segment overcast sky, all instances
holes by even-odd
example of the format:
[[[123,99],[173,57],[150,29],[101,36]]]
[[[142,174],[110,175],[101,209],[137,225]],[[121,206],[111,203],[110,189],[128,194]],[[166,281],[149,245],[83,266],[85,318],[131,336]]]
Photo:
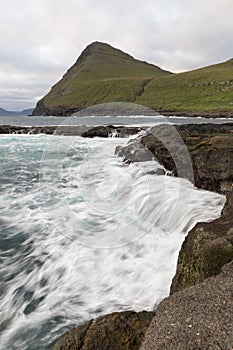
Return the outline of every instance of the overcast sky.
[[[94,41],[101,41],[106,42],[127,52],[135,57],[158,65],[165,69],[177,72],[184,71],[227,60],[233,57],[233,0],[63,0],[1,0],[0,25],[0,107],[17,110],[34,106],[40,97],[49,91],[52,85],[57,82],[70,66],[74,63],[81,52],[88,44]]]

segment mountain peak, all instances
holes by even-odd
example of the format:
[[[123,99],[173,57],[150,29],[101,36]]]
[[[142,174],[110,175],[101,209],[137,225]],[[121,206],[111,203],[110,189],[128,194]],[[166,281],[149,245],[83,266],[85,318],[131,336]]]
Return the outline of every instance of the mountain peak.
[[[83,50],[76,63],[78,65],[83,63],[88,59],[92,58],[96,60],[100,60],[106,57],[114,56],[119,58],[123,56],[123,57],[134,60],[133,59],[133,57],[126,53],[120,50],[115,48],[108,44],[103,42],[95,41],[90,44]]]
[[[124,101],[125,102],[134,102],[139,95],[143,92],[146,86],[153,78],[163,76],[171,73],[163,70],[157,66],[135,59],[130,55],[106,43],[95,41],[90,44],[84,49],[74,65],[70,68],[60,81],[52,87],[51,91],[39,102],[33,114],[46,114],[44,113],[56,114],[63,113],[72,113],[78,109],[82,109],[96,104],[103,103]]]

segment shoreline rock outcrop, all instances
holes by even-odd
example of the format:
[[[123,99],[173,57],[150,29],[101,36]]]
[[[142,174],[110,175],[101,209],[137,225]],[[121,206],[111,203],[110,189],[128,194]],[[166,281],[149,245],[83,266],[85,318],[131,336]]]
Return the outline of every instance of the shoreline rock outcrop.
[[[171,294],[193,285],[200,283],[208,277],[217,275],[221,272],[221,268],[227,263],[231,262],[233,258],[233,192],[227,196],[227,200],[220,218],[211,222],[205,223],[199,223],[190,231],[182,245],[179,255],[176,274],[173,279],[170,291]]]
[[[125,147],[117,147],[116,152],[125,162],[137,162],[155,159],[176,176],[182,176],[187,178],[200,188],[215,191],[226,195],[227,199],[220,218],[208,223],[199,223],[190,231],[183,244],[179,256],[176,273],[171,288],[171,295],[163,300],[159,305],[149,327],[151,314],[145,311],[146,323],[142,319],[142,324],[138,325],[145,333],[145,326],[149,326],[140,350],[172,350],[176,349],[185,350],[221,349],[232,350],[233,346],[233,261],[233,192],[232,188],[233,178],[233,124],[218,125],[212,124],[177,126],[162,125],[153,128],[148,132],[143,133]],[[69,331],[58,341],[53,350],[77,349],[84,350],[106,349],[99,342],[102,332],[101,322],[107,322],[113,316],[107,315],[95,321],[96,328],[92,338],[85,344],[79,345],[78,339],[74,347],[66,345],[70,338],[76,339],[87,325],[80,326],[73,330]],[[115,349],[111,343],[116,337],[121,340],[116,342],[118,350],[135,349],[140,347],[127,347],[123,341],[131,331],[135,332],[134,326],[124,322],[124,313],[116,313],[114,317],[120,321],[124,336],[118,338],[118,326],[114,323],[113,328],[104,330],[105,344],[109,344],[107,349]],[[193,168],[192,174],[189,167],[191,161]],[[137,344],[142,342],[143,336]],[[190,158],[186,159],[187,152]]]
[[[138,313],[131,311],[124,311],[126,312],[113,313],[90,321],[76,328],[70,330],[65,333],[52,348],[52,350],[95,350],[99,349],[104,350],[139,350],[141,344],[147,330],[154,315],[154,312],[147,312],[143,311]]]
[[[222,272],[216,276],[206,279],[201,283],[175,293],[171,296],[166,298],[159,304],[154,317],[147,332],[143,343],[140,350],[222,350],[232,350],[233,346],[233,300],[232,296],[233,276],[233,261],[223,267]]]
[[[125,138],[137,134],[146,128],[139,127],[115,126],[111,125],[91,127],[87,126],[66,125],[54,126],[27,126],[29,127],[22,126],[0,125],[0,134],[33,134],[31,135],[38,134],[54,135],[71,136],[79,136],[91,138],[94,137],[116,137]]]
[[[175,349],[186,350],[219,349],[233,350],[233,344],[233,244],[233,124],[217,125],[184,125],[175,127],[182,140],[180,140],[174,132],[173,127],[163,126],[152,128],[149,133],[135,140],[125,147],[116,149],[116,152],[127,162],[143,161],[143,150],[145,161],[149,153],[176,176],[181,176],[192,180],[190,173],[187,168],[191,159],[193,171],[193,183],[200,188],[217,192],[226,195],[227,199],[220,218],[208,223],[198,223],[188,234],[181,248],[179,255],[176,272],[171,287],[171,296],[163,300],[159,305],[140,350],[171,350]],[[191,158],[187,159],[183,148],[184,143]],[[179,160],[177,170],[177,163],[173,156]],[[139,145],[144,147],[144,151]]]

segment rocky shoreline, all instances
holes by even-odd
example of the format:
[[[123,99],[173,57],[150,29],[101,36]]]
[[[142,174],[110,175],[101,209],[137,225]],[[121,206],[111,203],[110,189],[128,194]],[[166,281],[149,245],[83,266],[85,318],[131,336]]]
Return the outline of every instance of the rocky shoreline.
[[[233,124],[218,125],[210,124],[177,126],[162,125],[153,128],[129,143],[126,147],[117,147],[116,152],[126,162],[146,161],[155,158],[176,176],[182,176],[187,178],[200,188],[226,194],[227,200],[220,218],[210,223],[198,223],[187,236],[181,248],[177,265],[177,271],[171,286],[171,296],[163,300],[159,305],[142,343],[141,350],[160,349],[172,350],[177,349],[222,349],[233,350],[233,300],[232,296],[233,286],[233,220],[232,216],[233,208]],[[127,325],[124,331],[119,336],[120,342],[111,343],[111,340],[118,336],[118,326],[109,324],[107,320],[113,316],[109,315],[102,317],[101,322],[105,321],[108,326],[105,330],[104,337],[99,336],[100,329],[98,318],[92,333],[85,333],[87,337],[80,345],[76,340],[83,326],[79,327],[72,331],[72,341],[67,348],[67,341],[70,337],[70,330],[60,339],[53,349],[57,350],[74,349],[91,350],[100,349],[104,350],[111,349],[140,349],[140,344],[136,340],[132,342],[132,338],[138,340],[134,326],[127,322],[128,314],[124,312],[113,314],[115,320],[119,319],[122,324]],[[144,320],[142,325],[137,323],[142,332],[146,332]],[[185,160],[184,146],[188,151],[190,158]],[[189,169],[190,160],[192,165],[193,173]],[[179,162],[174,162],[174,156],[179,158]],[[173,155],[169,152],[172,148]],[[177,137],[177,132],[181,137]]]
[[[226,195],[227,199],[220,218],[209,223],[199,223],[190,231],[183,244],[179,255],[176,274],[171,285],[171,296],[162,301],[150,326],[141,349],[145,350],[156,349],[233,349],[233,300],[232,296],[233,288],[233,197],[233,124],[226,124],[218,126],[209,124],[203,125],[184,125],[175,127],[182,140],[177,135],[174,131],[174,127],[168,126],[161,126],[153,128],[146,134],[125,147],[116,150],[127,162],[140,161],[143,157],[143,151],[148,159],[149,153],[176,176],[178,175],[192,180],[195,185],[200,188],[217,192]],[[184,145],[186,146],[191,159],[185,158]],[[193,168],[193,174],[190,174],[189,164],[190,160]],[[179,162],[173,161],[178,156]],[[172,148],[173,154],[168,151]],[[136,152],[131,152],[133,147]]]
[[[124,138],[133,135],[137,134],[142,131],[146,129],[142,127],[135,127],[115,126],[111,125],[103,126],[92,127],[84,126],[50,126],[18,126],[4,125],[0,125],[0,134],[26,134],[30,135],[41,134],[51,135],[70,136],[95,137],[119,137]]]
[[[111,314],[89,322],[65,333],[51,349],[56,350],[65,350],[69,349],[92,350],[98,349],[105,350],[138,350],[160,349],[172,350],[176,349],[187,350],[221,349],[232,350],[233,344],[233,244],[233,123],[219,125],[213,124],[198,124],[174,126],[168,125],[161,125],[146,131],[140,128],[129,128],[117,129],[113,126],[77,129],[72,126],[65,130],[54,133],[56,127],[40,127],[28,128],[4,126],[0,128],[0,133],[39,133],[67,135],[77,135],[87,137],[101,136],[106,137],[116,132],[126,136],[142,131],[141,135],[129,142],[126,147],[118,147],[115,152],[127,163],[156,159],[175,176],[181,176],[191,180],[198,188],[214,191],[225,195],[227,199],[220,218],[208,223],[199,223],[190,231],[183,244],[179,255],[176,274],[171,285],[171,295],[160,303],[155,313],[147,312],[138,313],[132,312],[124,312]]]

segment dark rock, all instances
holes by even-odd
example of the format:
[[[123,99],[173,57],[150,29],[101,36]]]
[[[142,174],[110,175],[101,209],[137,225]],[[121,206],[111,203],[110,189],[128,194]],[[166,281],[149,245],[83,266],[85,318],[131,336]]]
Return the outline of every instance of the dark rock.
[[[118,137],[122,138],[137,134],[142,131],[142,128],[136,127],[130,127],[107,125],[109,126],[98,126],[91,128],[90,128],[85,132],[82,135],[82,137],[91,137],[89,138],[98,137]]]
[[[37,103],[36,107],[33,112],[32,115],[37,116],[69,116],[76,112],[80,112],[80,108],[69,108],[61,106],[56,107],[48,109],[44,104],[43,100],[41,100]]]
[[[65,333],[52,348],[52,350],[98,350],[96,349],[105,350],[138,350],[154,314],[153,312],[145,312],[145,311],[137,313],[136,312],[126,311],[128,312],[114,313],[98,318],[76,328],[70,330]]]
[[[149,159],[155,159],[176,176],[183,177],[194,183],[197,187],[221,193],[227,193],[231,191],[233,180],[233,124],[224,124],[220,125],[212,124],[191,124],[189,125],[174,126],[168,125],[162,125],[151,128],[148,132],[131,142],[125,147],[117,148],[116,153],[126,161],[133,162],[145,161]]]
[[[176,110],[171,111],[167,111],[159,110],[160,114],[167,116],[177,116],[193,118],[203,117],[204,118],[232,118],[233,116],[233,112],[232,110],[226,111],[222,111],[204,112],[185,111],[174,111]]]
[[[229,262],[233,259],[233,193],[231,193],[228,198],[220,218],[208,223],[199,223],[190,231],[183,244],[179,255],[176,274],[171,285],[171,293],[173,293],[187,287],[201,282],[206,278],[220,273],[222,266]]]
[[[52,135],[50,134],[59,135],[71,136],[94,137],[118,137],[122,138],[137,134],[143,130],[143,128],[135,127],[126,127],[122,126],[116,127],[111,125],[107,126],[98,126],[94,127],[69,125],[51,126],[36,126],[28,127],[20,126],[0,125],[0,134],[38,134],[42,133]]]
[[[210,350],[233,350],[233,287],[233,261],[229,264],[224,266],[223,271],[217,276],[207,279],[200,284],[191,287],[176,293],[165,299],[160,303],[146,335],[140,350]]]
[[[173,172],[174,175],[186,178],[194,183],[197,187],[221,193],[227,193],[231,187],[233,180],[233,124],[218,125],[210,124],[205,124],[197,125],[196,124],[183,126],[161,126],[152,128],[149,134],[141,137],[140,141],[149,151],[153,153],[158,161],[167,169]],[[178,137],[176,130],[179,133]]]
[[[0,134],[38,134],[42,133],[47,134],[53,134],[56,128],[57,127],[51,126],[42,126],[34,127],[36,126],[30,127],[16,126],[4,125],[0,125]]]
[[[128,145],[126,147],[118,146],[115,151],[115,152],[118,156],[123,158],[123,161],[125,161],[129,163],[132,162],[141,162],[153,160],[155,159],[155,157],[151,151],[144,147],[141,143],[136,140],[134,141],[130,141]]]

